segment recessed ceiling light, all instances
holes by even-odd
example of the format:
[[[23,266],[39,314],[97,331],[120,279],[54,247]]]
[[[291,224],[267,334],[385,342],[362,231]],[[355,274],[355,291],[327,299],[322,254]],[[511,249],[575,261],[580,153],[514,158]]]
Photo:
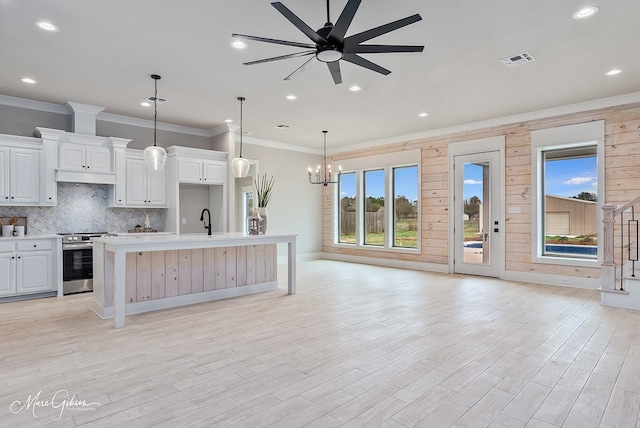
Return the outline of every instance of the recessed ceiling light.
[[[146,101],[144,101],[140,103],[141,106],[146,107],[150,107],[151,105],[152,104]]]
[[[29,84],[33,84],[37,83],[34,79],[27,77],[21,78],[21,80],[24,83]]]
[[[51,32],[56,32],[60,30],[57,26],[50,22],[40,20],[42,21],[36,21],[35,24],[38,27],[43,30]]]
[[[248,45],[244,42],[240,40],[233,40],[230,44],[233,48],[238,49],[243,49],[247,48]]]
[[[297,99],[297,96],[293,95],[288,95],[287,94],[286,99],[291,100],[293,100]]]
[[[354,85],[350,87],[349,86],[349,91],[356,92],[361,90],[361,87],[357,86],[358,85]]]
[[[231,119],[225,119],[224,122],[227,123],[231,123],[234,121]]]
[[[620,74],[623,71],[619,69],[612,69],[605,74],[608,76],[612,76]]]
[[[592,6],[590,7],[586,7],[581,9],[577,11],[572,15],[573,19],[580,20],[580,19],[584,19],[590,17],[594,15],[599,11],[598,7]]]
[[[418,116],[421,117],[427,117],[428,115],[428,113],[424,112],[421,113],[420,112]]]

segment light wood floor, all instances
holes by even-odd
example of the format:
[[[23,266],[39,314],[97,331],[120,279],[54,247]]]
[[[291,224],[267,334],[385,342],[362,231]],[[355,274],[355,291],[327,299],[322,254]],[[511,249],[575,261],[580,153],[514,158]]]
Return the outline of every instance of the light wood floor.
[[[116,329],[90,312],[89,294],[0,304],[0,426],[195,427],[435,427],[637,427],[640,407],[640,312],[600,307],[597,292],[464,276],[435,274],[327,261],[311,261],[298,264],[298,295],[286,296],[286,271],[281,270],[280,290],[257,295],[127,317],[125,329]],[[101,404],[81,412],[79,407],[66,409],[58,422],[51,419],[61,412],[49,405],[11,413],[11,403],[39,395],[40,400],[51,399],[57,390],[66,390],[77,399]]]

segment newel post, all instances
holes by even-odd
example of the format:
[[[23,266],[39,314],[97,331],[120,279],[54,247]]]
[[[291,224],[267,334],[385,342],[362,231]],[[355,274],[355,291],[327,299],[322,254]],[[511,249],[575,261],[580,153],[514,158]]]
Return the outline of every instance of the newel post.
[[[601,207],[603,211],[603,253],[601,269],[601,290],[615,290],[615,271],[616,267],[614,261],[614,211],[616,207],[615,205],[606,204]]]

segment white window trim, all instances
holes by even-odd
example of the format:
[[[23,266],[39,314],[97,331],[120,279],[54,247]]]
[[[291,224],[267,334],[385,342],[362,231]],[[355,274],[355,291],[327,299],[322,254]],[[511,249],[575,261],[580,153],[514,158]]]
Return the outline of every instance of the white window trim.
[[[531,132],[532,162],[531,170],[532,176],[532,195],[531,254],[533,263],[553,264],[586,267],[598,267],[602,264],[603,242],[602,206],[605,200],[604,147],[604,120],[533,131]],[[540,234],[542,230],[543,204],[540,189],[542,177],[542,163],[544,151],[590,146],[596,145],[597,169],[597,192],[598,198],[597,213],[598,235],[598,254],[597,259],[586,259],[543,255]]]
[[[339,185],[334,186],[334,200],[339,202],[334,204],[333,217],[333,241],[332,246],[342,248],[416,254],[421,254],[421,207],[422,203],[421,184],[421,149],[349,159],[340,163],[343,173],[356,173],[356,244],[339,242],[339,215],[340,211],[339,196]],[[364,207],[364,171],[384,170],[385,178],[385,200],[393,201],[393,187],[391,183],[394,168],[417,165],[418,175],[418,235],[417,248],[393,247],[393,233],[385,233],[385,246],[364,245],[364,220],[362,215]],[[387,230],[391,231],[389,224],[393,225],[392,216],[393,203],[385,205],[385,219]]]

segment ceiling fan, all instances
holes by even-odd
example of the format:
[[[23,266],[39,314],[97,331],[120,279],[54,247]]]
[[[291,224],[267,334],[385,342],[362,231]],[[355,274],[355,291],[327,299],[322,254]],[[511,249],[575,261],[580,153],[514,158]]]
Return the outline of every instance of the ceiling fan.
[[[280,2],[271,3],[281,14],[308,37],[314,44],[288,41],[234,33],[231,37],[262,42],[305,48],[306,50],[286,55],[279,56],[243,63],[247,65],[251,65],[291,58],[311,56],[308,60],[286,77],[284,80],[289,80],[304,69],[314,57],[318,60],[327,64],[335,84],[342,84],[342,79],[339,61],[343,60],[387,76],[390,71],[360,56],[359,54],[405,52],[422,52],[425,46],[361,44],[364,42],[421,20],[421,16],[417,14],[347,37],[345,35],[362,0],[349,0],[335,24],[330,21],[329,0],[326,0],[327,22],[316,32]]]

